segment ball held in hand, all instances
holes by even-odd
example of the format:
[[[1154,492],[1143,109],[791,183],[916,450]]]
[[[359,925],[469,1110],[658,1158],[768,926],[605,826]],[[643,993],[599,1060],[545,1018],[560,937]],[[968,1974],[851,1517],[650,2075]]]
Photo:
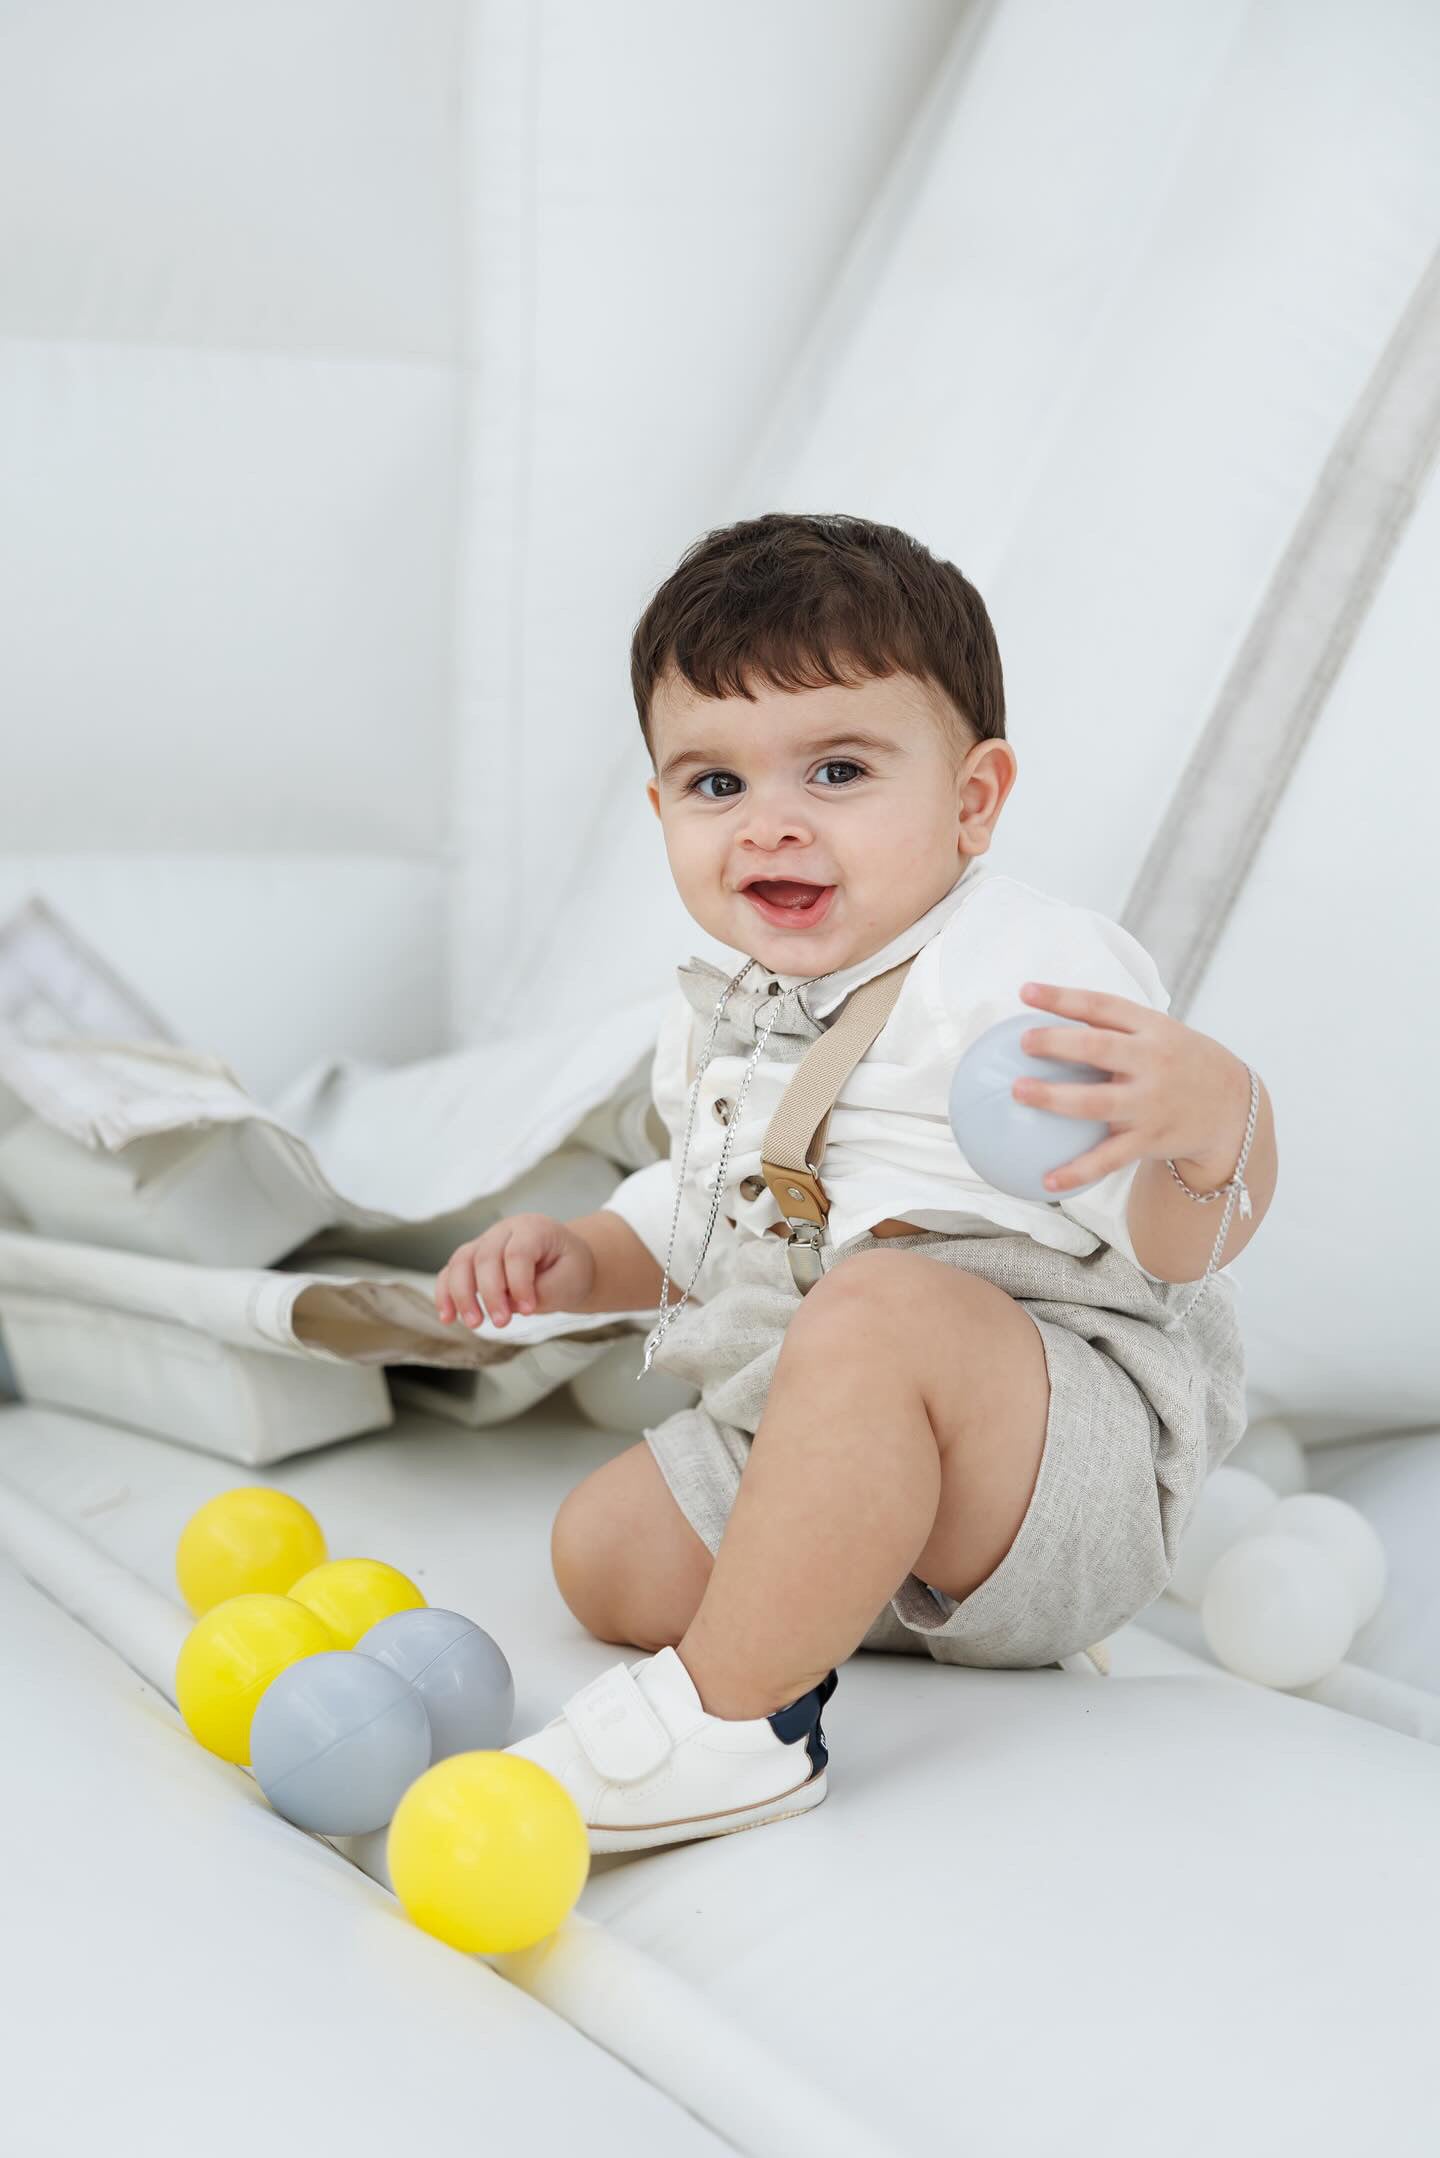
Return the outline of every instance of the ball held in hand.
[[[1058,1203],[1042,1180],[1105,1141],[1112,1129],[1106,1121],[1077,1118],[1015,1099],[1011,1089],[1020,1077],[1080,1086],[1110,1081],[1113,1075],[1090,1064],[1030,1053],[1020,1047],[1021,1037],[1039,1024],[1048,1027],[1081,1024],[1052,1014],[1029,1012],[1001,1021],[984,1032],[962,1056],[952,1077],[948,1115],[958,1145],[977,1174],[997,1189],[1019,1198]],[[1071,1186],[1070,1196],[1102,1180],[1092,1177],[1090,1184]]]

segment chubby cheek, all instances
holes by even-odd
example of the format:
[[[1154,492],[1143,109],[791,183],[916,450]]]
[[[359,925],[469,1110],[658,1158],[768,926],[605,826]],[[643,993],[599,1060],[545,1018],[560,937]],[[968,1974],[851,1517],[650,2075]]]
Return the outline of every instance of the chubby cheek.
[[[889,938],[916,920],[942,896],[962,870],[950,831],[927,829],[925,818],[917,814],[914,823],[900,826],[892,833],[874,835],[877,842],[849,864],[853,880],[848,895],[851,922],[864,922],[868,933]]]
[[[894,898],[925,890],[932,885],[944,860],[947,844],[954,845],[935,816],[935,803],[918,799],[901,813],[879,817],[849,835],[841,866],[857,890]]]
[[[726,854],[709,833],[677,826],[666,828],[665,835],[666,851],[673,880],[681,899],[692,914],[707,911],[717,916],[730,897],[723,889]]]
[[[721,856],[711,834],[677,820],[664,828],[667,854],[676,883],[684,889],[702,888],[717,881]]]

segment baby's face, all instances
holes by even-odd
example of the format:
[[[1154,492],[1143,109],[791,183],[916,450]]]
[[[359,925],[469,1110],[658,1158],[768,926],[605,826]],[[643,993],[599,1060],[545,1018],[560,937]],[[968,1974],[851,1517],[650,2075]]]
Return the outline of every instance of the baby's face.
[[[702,699],[679,677],[669,673],[652,698],[651,735],[657,772],[646,789],[660,822],[675,884],[690,915],[717,940],[781,974],[810,978],[853,964],[879,950],[946,894],[972,855],[987,851],[996,817],[1015,775],[1015,754],[1003,740],[973,743],[957,766],[923,685],[908,675],[789,692],[756,683],[756,698]],[[784,903],[803,895],[810,902],[797,910]]]

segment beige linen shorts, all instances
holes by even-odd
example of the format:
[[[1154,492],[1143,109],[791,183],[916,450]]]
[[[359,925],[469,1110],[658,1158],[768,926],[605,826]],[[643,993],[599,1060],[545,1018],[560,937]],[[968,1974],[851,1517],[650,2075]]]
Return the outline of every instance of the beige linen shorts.
[[[1051,1390],[1038,1479],[1015,1541],[992,1574],[958,1603],[909,1574],[858,1646],[989,1668],[1036,1668],[1094,1645],[1145,1608],[1167,1585],[1184,1528],[1206,1477],[1234,1447],[1245,1429],[1245,1366],[1232,1282],[1217,1272],[1182,1324],[1167,1334],[1163,1322],[1195,1294],[1195,1284],[1156,1283],[1106,1243],[1084,1258],[1062,1253],[1020,1232],[954,1235],[918,1230],[911,1236],[877,1238],[865,1231],[827,1255],[827,1271],[861,1250],[917,1253],[979,1274],[1015,1297],[1035,1319],[1042,1338]],[[712,1554],[718,1550],[791,1317],[799,1305],[782,1239],[770,1234],[745,1238],[724,1258],[720,1286],[703,1305],[688,1304],[667,1330],[652,1363],[700,1388],[700,1401],[643,1432],[676,1503]]]

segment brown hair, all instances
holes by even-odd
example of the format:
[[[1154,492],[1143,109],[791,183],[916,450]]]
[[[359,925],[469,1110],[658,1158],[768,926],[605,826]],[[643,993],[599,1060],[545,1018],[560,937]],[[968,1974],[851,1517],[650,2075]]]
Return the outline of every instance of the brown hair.
[[[657,589],[635,627],[631,647],[632,688],[646,747],[654,761],[650,724],[652,694],[671,669],[705,697],[743,695],[753,700],[752,675],[781,690],[799,690],[906,673],[939,693],[945,733],[957,755],[971,745],[952,717],[957,712],[978,739],[1005,738],[1002,665],[992,625],[980,594],[957,568],[900,529],[855,516],[773,513],[704,533]]]

